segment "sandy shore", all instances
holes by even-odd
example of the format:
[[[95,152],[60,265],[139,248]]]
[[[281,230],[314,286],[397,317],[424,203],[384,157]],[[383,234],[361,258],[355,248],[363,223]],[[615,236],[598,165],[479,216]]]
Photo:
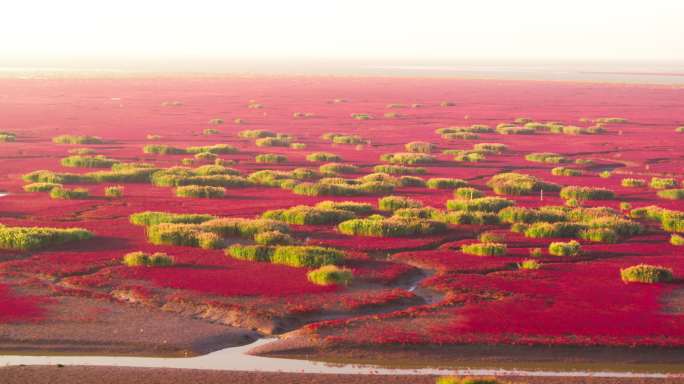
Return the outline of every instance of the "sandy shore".
[[[435,376],[379,376],[351,375],[297,374],[276,373],[228,372],[197,370],[158,369],[107,367],[86,367],[72,366],[66,367],[44,366],[0,367],[0,381],[4,384],[49,384],[58,383],[81,384],[91,383],[106,384],[182,384],[191,383],[214,384],[268,384],[272,383],[285,384],[430,384],[435,383]],[[501,383],[530,384],[674,384],[684,383],[684,379],[614,379],[592,378],[531,378],[509,377],[500,379]]]

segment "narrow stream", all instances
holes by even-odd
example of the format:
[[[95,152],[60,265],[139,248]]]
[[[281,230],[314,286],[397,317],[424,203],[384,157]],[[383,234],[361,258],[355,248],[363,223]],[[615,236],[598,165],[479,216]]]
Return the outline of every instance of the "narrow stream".
[[[311,361],[256,356],[247,354],[250,349],[269,343],[272,339],[264,338],[244,346],[228,348],[201,356],[185,358],[126,357],[118,356],[34,356],[8,355],[0,356],[0,365],[55,365],[112,366],[126,367],[157,368],[202,369],[211,370],[300,373],[396,375],[441,375],[506,376],[565,377],[641,378],[684,378],[684,374],[648,373],[638,373],[614,371],[581,371],[494,369],[440,369],[436,368],[404,369],[385,368],[373,365],[333,364]]]

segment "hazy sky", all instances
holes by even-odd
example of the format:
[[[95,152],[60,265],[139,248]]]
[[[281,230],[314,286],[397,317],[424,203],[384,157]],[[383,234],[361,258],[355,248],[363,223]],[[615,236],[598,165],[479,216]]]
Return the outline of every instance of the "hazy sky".
[[[488,59],[665,60],[684,60],[684,0],[419,0],[413,1],[391,0],[226,0],[220,1],[198,0],[177,1],[127,0],[107,1],[85,0],[5,0],[0,8],[0,63],[25,62],[46,63],[77,58],[126,60],[134,58],[140,60],[169,58],[216,59],[356,59],[389,60],[397,59],[454,60]]]

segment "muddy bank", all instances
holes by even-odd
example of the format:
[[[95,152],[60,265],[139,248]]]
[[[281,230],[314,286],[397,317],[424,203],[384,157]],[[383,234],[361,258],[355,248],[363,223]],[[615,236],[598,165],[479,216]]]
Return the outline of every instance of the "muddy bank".
[[[37,384],[60,383],[83,384],[96,382],[100,384],[176,384],[194,383],[213,384],[268,384],[273,383],[288,384],[434,384],[436,376],[400,376],[354,375],[303,374],[244,372],[224,372],[201,370],[160,369],[113,367],[92,367],[70,366],[65,367],[47,366],[22,367],[8,367],[0,368],[0,378],[4,384]],[[675,384],[684,383],[684,379],[636,379],[578,378],[552,378],[546,377],[530,378],[503,377],[499,379],[502,383],[555,384]]]
[[[600,370],[650,372],[684,372],[684,349],[647,347],[630,348],[610,347],[538,346],[486,345],[397,346],[389,345],[380,347],[331,345],[327,345],[304,335],[294,334],[290,337],[285,338],[251,349],[248,353],[261,356],[301,359],[334,363],[360,363],[392,368],[419,368],[424,367],[447,368],[480,368],[570,370],[585,370],[596,371]]]
[[[36,322],[1,324],[0,329],[0,354],[53,354],[124,355],[153,356],[190,356],[203,354],[229,347],[248,344],[260,336],[252,330],[231,327],[139,305],[128,305],[87,298],[69,297],[58,297],[48,307],[52,315],[46,320]]]

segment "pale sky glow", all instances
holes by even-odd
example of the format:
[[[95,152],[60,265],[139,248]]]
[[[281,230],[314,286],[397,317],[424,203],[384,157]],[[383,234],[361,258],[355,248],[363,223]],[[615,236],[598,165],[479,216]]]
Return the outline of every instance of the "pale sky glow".
[[[684,60],[684,0],[572,0],[444,0],[391,1],[383,0],[265,0],[219,1],[199,0],[177,1],[128,0],[108,1],[86,0],[6,0],[0,8],[0,58],[4,62],[41,62],[62,61],[72,57],[114,60],[180,58],[213,59],[415,59],[438,60],[502,59],[523,60]]]

